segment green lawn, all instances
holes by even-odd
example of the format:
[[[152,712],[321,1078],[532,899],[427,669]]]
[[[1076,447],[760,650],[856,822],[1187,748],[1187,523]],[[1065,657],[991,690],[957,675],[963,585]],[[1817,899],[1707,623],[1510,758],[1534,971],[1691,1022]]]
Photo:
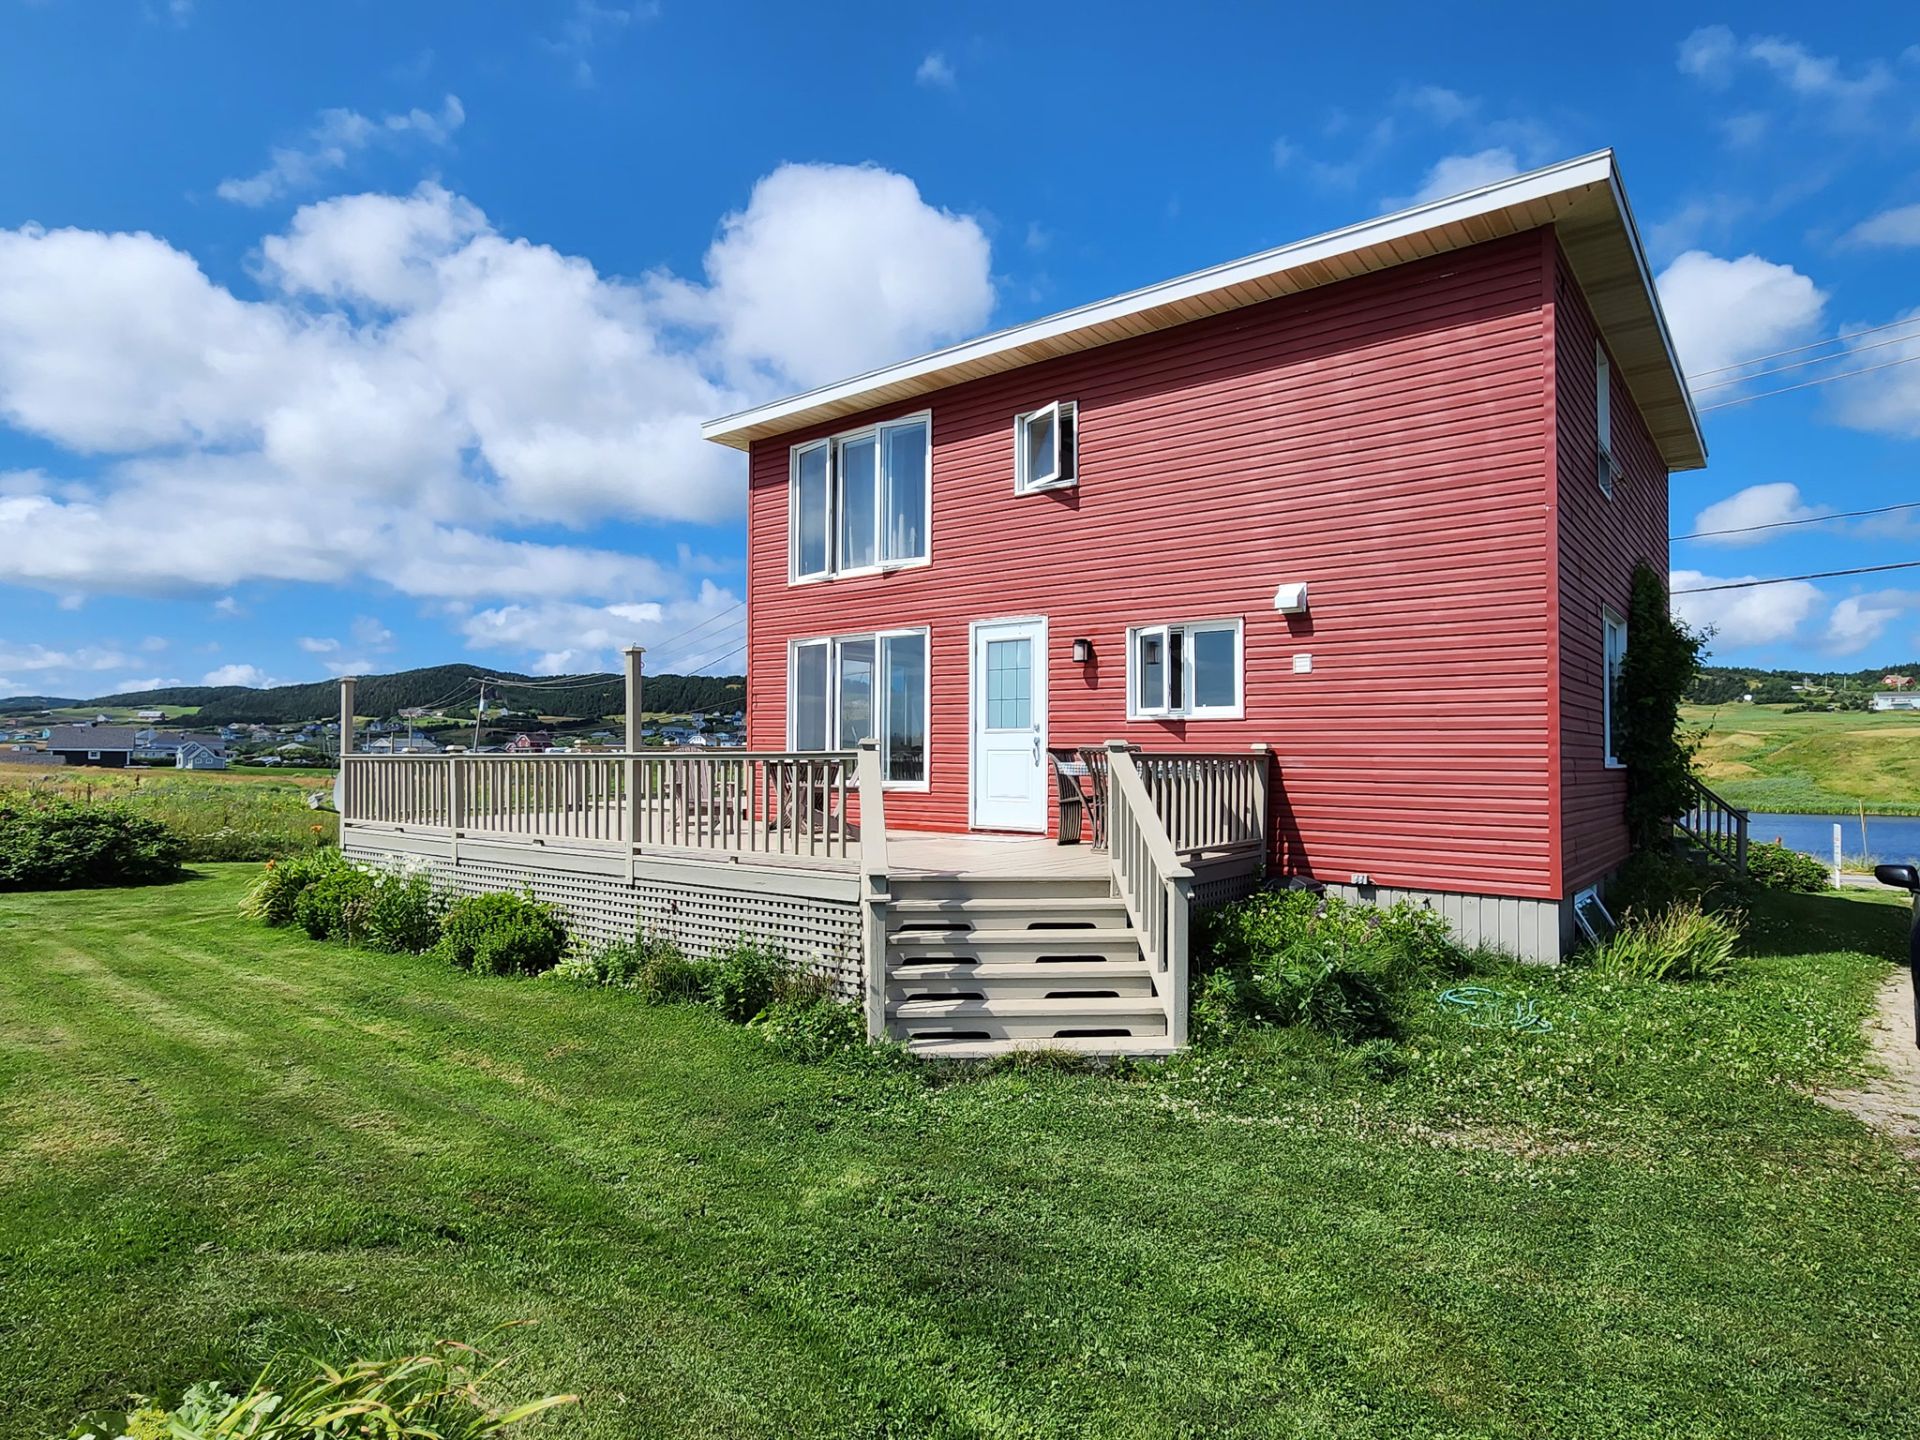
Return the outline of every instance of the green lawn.
[[[0,899],[0,1436],[30,1438],[126,1391],[168,1390],[208,1373],[238,1378],[288,1344],[346,1351],[536,1320],[515,1342],[514,1393],[581,1390],[587,1403],[537,1432],[572,1435],[1222,1436],[1910,1436],[1920,1429],[1920,1171],[1889,1144],[1796,1088],[1858,1062],[1858,1021],[1903,932],[1903,912],[1881,898],[1787,898],[1768,906],[1739,979],[1717,987],[1640,988],[1538,969],[1497,982],[1534,998],[1555,1029],[1542,1035],[1473,1028],[1423,1003],[1412,1018],[1405,1073],[1390,1081],[1295,1033],[1121,1075],[1026,1071],[962,1078],[791,1064],[704,1011],[647,1009],[621,995],[463,976],[426,960],[357,953],[242,924],[233,910],[253,867],[208,867],[203,878],[155,890]]]
[[[1920,814],[1920,712],[1789,713],[1787,707],[1729,704],[1682,707],[1682,724],[1706,732],[1696,765],[1704,782],[1742,808],[1787,813],[1854,813],[1863,803],[1869,814]]]

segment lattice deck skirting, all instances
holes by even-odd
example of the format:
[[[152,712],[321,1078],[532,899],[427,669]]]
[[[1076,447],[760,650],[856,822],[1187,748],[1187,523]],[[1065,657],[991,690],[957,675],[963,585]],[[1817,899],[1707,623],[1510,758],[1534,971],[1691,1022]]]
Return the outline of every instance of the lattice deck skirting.
[[[446,890],[457,895],[526,891],[558,908],[578,941],[601,945],[647,933],[667,936],[693,956],[710,956],[744,938],[771,943],[793,959],[832,977],[836,993],[851,1001],[861,998],[861,919],[856,878],[846,874],[636,857],[632,882],[627,881],[625,857],[616,851],[573,850],[461,840],[456,860],[444,837],[349,829],[342,841],[344,855],[355,861],[427,872]]]

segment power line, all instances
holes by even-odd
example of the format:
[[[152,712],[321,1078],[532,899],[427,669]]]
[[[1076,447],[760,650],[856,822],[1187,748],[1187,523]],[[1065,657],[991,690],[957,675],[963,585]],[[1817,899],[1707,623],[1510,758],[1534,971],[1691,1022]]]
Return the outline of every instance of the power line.
[[[1920,567],[1920,559],[1873,566],[1860,567],[1759,580],[1746,580],[1671,590],[1673,595],[1706,593],[1759,587],[1787,583],[1908,569]]]
[[[1694,394],[1742,384],[1759,379],[1862,354],[1866,352],[1893,345],[1910,344],[1920,340],[1920,330],[1912,334],[1905,334],[1826,355],[1818,356],[1765,370],[1758,371],[1705,385],[1689,385]]]
[[[746,642],[744,640],[732,650],[701,666],[689,674],[698,674],[734,658],[742,653],[746,648]]]
[[[1861,367],[1788,386],[1759,392],[1755,394],[1723,401],[1700,408],[1699,413],[1703,414],[1720,409],[1746,404],[1755,399],[1787,393],[1828,383],[1920,361],[1920,354],[1865,367]]]
[[[1688,382],[1694,380],[1759,363],[1850,340],[1908,325],[1920,325],[1920,315],[1911,315],[1902,319],[1838,335],[1769,354],[1750,358],[1686,375]]]
[[[1920,508],[1920,502],[1905,502],[1897,504],[1858,511],[1833,513],[1749,526],[1695,532],[1669,537],[1673,542],[1748,533],[1864,517]]]

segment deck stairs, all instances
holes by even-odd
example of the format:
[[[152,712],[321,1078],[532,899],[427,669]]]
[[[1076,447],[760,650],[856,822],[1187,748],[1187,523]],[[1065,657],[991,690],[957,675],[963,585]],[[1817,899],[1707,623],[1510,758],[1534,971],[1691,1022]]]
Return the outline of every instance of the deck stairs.
[[[1024,1048],[1151,1056],[1171,1053],[1165,1006],[1125,908],[1106,877],[949,876],[914,878],[895,874],[887,914],[885,1000],[886,1033],[922,1056],[979,1059]]]

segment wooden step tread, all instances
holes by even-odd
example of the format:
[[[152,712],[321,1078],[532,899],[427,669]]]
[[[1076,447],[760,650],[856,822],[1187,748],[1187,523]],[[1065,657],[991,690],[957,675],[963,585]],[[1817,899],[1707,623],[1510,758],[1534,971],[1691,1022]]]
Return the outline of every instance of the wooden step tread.
[[[1028,1018],[1061,1019],[1062,1023],[1086,1017],[1135,1016],[1164,1017],[1164,1006],[1151,995],[1110,998],[1019,998],[973,999],[927,998],[902,1001],[888,1007],[890,1018],[905,1020],[938,1019],[955,1021],[968,1018]]]
[[[1178,1052],[1165,1035],[1154,1036],[1062,1037],[1047,1039],[984,1040],[962,1040],[933,1036],[909,1038],[904,1044],[909,1053],[920,1057],[960,1060],[983,1060],[1017,1052],[1060,1052],[1098,1056],[1125,1055],[1146,1058],[1168,1057]]]
[[[971,913],[987,914],[1052,909],[1068,914],[1079,912],[1124,910],[1124,903],[1119,897],[1109,896],[1037,894],[1031,897],[995,895],[972,897],[895,898],[890,908],[898,913],[918,915],[963,915]]]
[[[1100,981],[1153,974],[1143,959],[1110,961],[1019,962],[1015,961],[940,961],[888,967],[888,979],[920,981],[976,981],[984,983],[1012,980],[1029,980],[1064,983],[1083,980]]]
[[[1095,927],[1091,928],[1052,930],[1048,929],[1034,930],[985,929],[893,932],[886,937],[889,949],[942,949],[960,945],[971,947],[1057,945],[1064,950],[1079,946],[1125,945],[1138,943],[1138,933],[1130,928]]]

